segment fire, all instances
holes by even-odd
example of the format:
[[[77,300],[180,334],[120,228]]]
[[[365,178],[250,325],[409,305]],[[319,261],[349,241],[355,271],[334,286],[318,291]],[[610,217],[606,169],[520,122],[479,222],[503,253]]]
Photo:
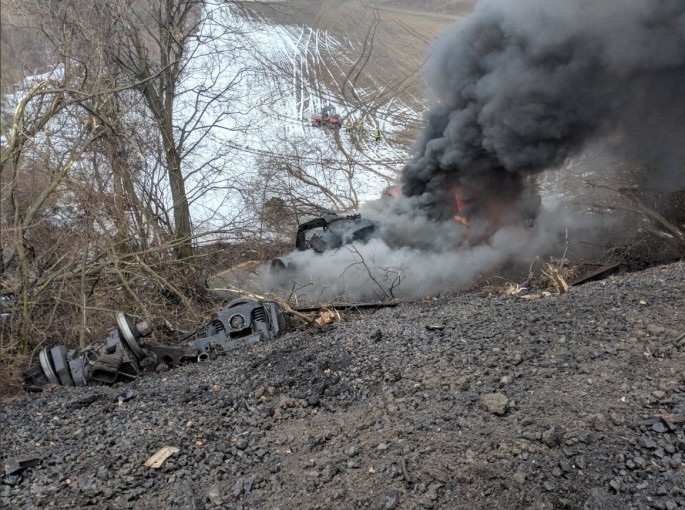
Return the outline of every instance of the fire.
[[[468,217],[463,212],[473,207],[473,204],[463,199],[461,187],[455,184],[450,190],[451,193],[454,199],[454,203],[453,207],[455,211],[452,217],[454,220],[468,227],[471,226]],[[401,187],[398,185],[393,185],[383,190],[381,197],[383,198],[388,199],[397,197],[401,192]]]
[[[465,210],[466,206],[462,196],[461,188],[458,186],[454,186],[451,190],[455,200],[456,210],[453,219],[458,222],[468,227],[471,226],[467,217],[459,213]]]
[[[460,183],[450,187],[450,193],[453,198],[453,209],[452,219],[467,227],[469,241],[476,244],[487,241],[497,230],[506,224],[510,205],[505,198],[495,193],[490,194],[483,191],[478,192]]]
[[[388,187],[382,191],[381,196],[383,198],[393,198],[397,197],[400,193],[401,189],[399,185],[393,185]]]
[[[450,219],[467,227],[464,237],[470,244],[478,244],[486,241],[499,230],[507,226],[526,225],[531,227],[541,205],[541,197],[534,180],[520,181],[513,179],[506,181],[507,176],[503,176],[504,185],[500,182],[485,183],[454,180],[447,185],[446,192],[437,199],[438,213],[441,219]],[[382,192],[381,199],[389,201],[401,194],[402,190],[400,185],[392,185]]]

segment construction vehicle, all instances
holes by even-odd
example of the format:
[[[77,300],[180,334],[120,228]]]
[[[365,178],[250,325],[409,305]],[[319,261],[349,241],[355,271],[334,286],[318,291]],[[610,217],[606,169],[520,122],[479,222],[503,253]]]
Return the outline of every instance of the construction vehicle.
[[[336,113],[335,107],[329,104],[322,107],[321,112],[310,117],[311,123],[312,126],[317,127],[327,126],[336,129],[340,129],[341,125],[341,119],[340,115]]]

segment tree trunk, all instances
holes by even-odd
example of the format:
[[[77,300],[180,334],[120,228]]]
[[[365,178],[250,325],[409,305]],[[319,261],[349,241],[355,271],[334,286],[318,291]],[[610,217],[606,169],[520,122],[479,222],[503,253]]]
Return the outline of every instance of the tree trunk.
[[[177,259],[189,262],[192,262],[193,255],[191,223],[189,205],[187,198],[184,179],[181,168],[181,160],[179,152],[176,147],[173,138],[173,130],[170,119],[168,116],[169,122],[165,118],[163,134],[164,144],[168,175],[173,203],[173,212],[175,227],[175,250]]]

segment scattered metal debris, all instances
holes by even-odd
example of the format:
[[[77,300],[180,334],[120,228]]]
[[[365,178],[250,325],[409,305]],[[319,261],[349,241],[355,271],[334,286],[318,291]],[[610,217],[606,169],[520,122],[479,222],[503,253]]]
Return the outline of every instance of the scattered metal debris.
[[[17,486],[22,482],[23,478],[20,473],[22,473],[26,468],[36,466],[40,461],[40,457],[29,455],[12,457],[11,457],[4,460],[4,467],[5,475],[2,479],[2,484],[12,486]]]
[[[443,324],[430,324],[425,326],[428,331],[442,331],[444,330],[446,326]]]
[[[270,340],[284,333],[286,326],[285,314],[278,303],[271,301],[260,301],[250,298],[239,298],[231,302],[210,320],[195,330],[180,338],[181,345],[169,345],[146,343],[142,340],[153,332],[154,325],[147,321],[136,324],[123,312],[116,312],[117,329],[110,332],[105,339],[94,343],[81,350],[69,349],[63,346],[45,347],[39,354],[38,362],[23,373],[24,386],[30,390],[38,390],[47,385],[83,386],[101,384],[110,385],[118,381],[125,381],[139,377],[144,368],[156,368],[161,362],[174,367],[186,362],[202,361],[222,352],[233,350],[248,346],[263,340]],[[124,400],[119,395],[118,400],[123,403],[133,397],[126,398],[124,393]]]
[[[8,475],[4,477],[3,476],[2,482],[3,484],[11,486],[16,486],[20,484],[23,479],[23,477],[19,475]]]
[[[136,397],[136,393],[131,390],[130,390],[117,395],[117,401],[120,403],[128,402],[129,401]]]

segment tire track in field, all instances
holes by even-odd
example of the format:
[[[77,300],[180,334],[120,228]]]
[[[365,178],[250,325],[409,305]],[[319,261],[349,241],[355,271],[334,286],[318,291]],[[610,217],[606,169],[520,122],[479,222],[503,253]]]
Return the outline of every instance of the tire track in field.
[[[399,94],[405,92],[413,96],[412,92],[408,87],[417,77],[423,68],[426,59],[424,58],[421,64],[417,66],[406,75],[382,88],[372,99],[366,99],[365,104],[367,111],[379,129],[384,127],[380,124],[385,124],[387,130],[387,124],[404,129],[417,129],[422,123],[422,116],[415,111],[412,115],[413,108],[399,106],[395,109],[391,103],[396,102]],[[397,30],[403,32],[423,44],[428,44],[431,38],[394,15],[392,19],[397,25]],[[373,151],[368,151],[370,144],[357,141],[356,145],[362,154],[371,162],[389,169],[394,160],[377,159]]]
[[[341,90],[342,97],[347,104],[354,106],[362,112],[362,117],[367,117],[373,114],[378,108],[373,105],[369,105],[368,101],[360,96],[357,91],[356,85],[364,70],[370,60],[373,53],[374,41],[378,27],[381,21],[380,10],[375,6],[372,8],[373,18],[369,27],[359,56],[346,73]],[[351,144],[367,159],[372,160],[364,149],[364,144],[357,133]],[[350,156],[345,150],[341,141],[338,138],[337,143],[343,153],[348,160],[357,159]],[[374,171],[367,167],[367,171]],[[351,90],[350,94],[347,90]]]
[[[425,57],[420,65],[419,65],[402,78],[390,84],[381,91],[374,99],[374,104],[380,103],[385,105],[400,93],[406,91],[406,85],[416,79],[417,75],[419,75],[425,64],[426,59]],[[411,26],[396,15],[392,20],[397,24],[399,28],[411,36],[415,38],[424,44],[428,44],[431,38],[423,34]],[[374,111],[379,110],[376,107]],[[415,118],[411,120],[417,120]]]
[[[370,118],[375,128],[385,130],[383,124],[389,124],[404,126],[420,122],[420,116],[411,116],[400,108],[393,114],[391,105],[398,93],[403,90],[406,83],[410,82],[422,70],[420,65],[406,76],[383,88],[374,97],[361,98],[354,88],[355,96],[366,118]],[[394,170],[392,165],[396,164],[398,160],[385,158],[379,159],[374,150],[368,150],[373,147],[370,141],[363,137],[354,139],[353,144],[359,152],[369,163],[384,167],[392,172]],[[370,48],[364,59],[363,66],[357,70],[353,81],[353,85],[358,78],[371,57],[373,41],[373,37],[366,37]],[[376,24],[373,28],[373,36],[380,21],[380,14],[376,8],[373,16]],[[405,25],[401,25],[400,28],[407,31],[412,36],[421,39],[420,34],[410,29]],[[367,167],[367,171],[377,172]]]
[[[341,90],[342,97],[349,103],[355,103],[363,109],[364,105],[362,100],[356,92],[355,85],[371,56],[373,49],[373,42],[377,28],[380,22],[380,14],[378,8],[374,6],[373,11],[373,19],[366,34],[361,53],[346,74]],[[348,85],[351,85],[351,93],[354,101],[350,101],[348,93]]]

